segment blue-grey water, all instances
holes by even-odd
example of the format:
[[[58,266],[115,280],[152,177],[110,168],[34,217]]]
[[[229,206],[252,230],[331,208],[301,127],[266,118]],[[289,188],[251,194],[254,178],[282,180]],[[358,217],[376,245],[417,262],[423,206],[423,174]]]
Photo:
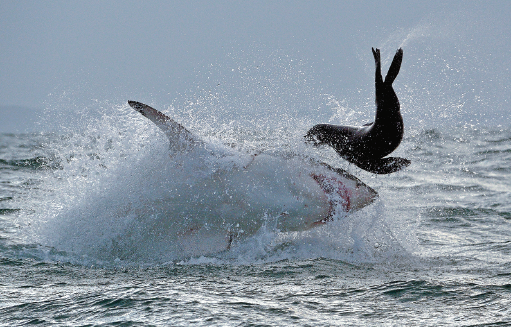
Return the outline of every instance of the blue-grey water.
[[[185,257],[143,244],[144,240],[127,232],[130,217],[121,215],[126,206],[143,206],[145,198],[164,191],[155,187],[166,171],[157,171],[158,163],[170,160],[164,136],[125,105],[116,107],[78,132],[15,134],[0,134],[0,324],[8,326],[25,325],[57,326],[186,326],[190,325],[253,326],[502,326],[511,324],[511,130],[506,127],[458,126],[433,129],[408,129],[397,155],[411,159],[413,164],[401,172],[386,176],[373,176],[345,163],[330,150],[309,148],[301,144],[306,124],[297,129],[285,125],[275,130],[243,129],[227,126],[215,134],[213,127],[203,133],[245,150],[256,148],[285,153],[301,151],[349,171],[379,192],[379,200],[362,210],[310,231],[289,233],[263,228],[256,235],[238,242],[228,251]],[[101,252],[102,245],[119,242],[117,251]],[[142,223],[136,231],[146,232]]]

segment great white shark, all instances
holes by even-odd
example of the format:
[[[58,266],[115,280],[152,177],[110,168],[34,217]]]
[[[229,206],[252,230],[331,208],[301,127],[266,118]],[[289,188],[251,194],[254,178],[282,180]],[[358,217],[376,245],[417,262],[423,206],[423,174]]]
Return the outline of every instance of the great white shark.
[[[253,235],[264,225],[270,225],[281,232],[302,231],[326,224],[334,219],[338,213],[349,213],[364,208],[373,202],[378,196],[376,191],[345,171],[311,159],[297,156],[285,157],[260,153],[246,153],[227,147],[210,146],[207,141],[199,137],[174,120],[157,110],[145,104],[134,101],[128,101],[130,106],[154,123],[169,138],[171,154],[169,161],[184,157],[188,158],[181,167],[183,175],[173,177],[182,181],[172,198],[165,204],[154,204],[164,211],[165,219],[160,219],[150,227],[155,231],[165,230],[167,235],[159,237],[160,244],[171,239],[179,245],[179,250],[189,255],[203,254],[229,249],[238,238]],[[200,242],[204,238],[215,238],[207,244]],[[194,179],[186,179],[185,174],[195,174]]]

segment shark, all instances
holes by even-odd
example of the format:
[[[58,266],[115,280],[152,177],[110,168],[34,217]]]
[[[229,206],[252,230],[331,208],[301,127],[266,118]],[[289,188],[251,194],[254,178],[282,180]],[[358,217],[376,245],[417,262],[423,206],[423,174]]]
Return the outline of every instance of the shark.
[[[368,206],[378,198],[378,193],[359,179],[343,170],[305,156],[281,156],[262,152],[248,153],[229,146],[220,146],[200,137],[170,117],[148,105],[135,101],[128,101],[129,106],[156,125],[168,138],[170,151],[169,160],[173,160],[179,168],[171,178],[178,180],[178,186],[164,203],[153,203],[154,209],[159,211],[158,219],[152,221],[149,227],[156,243],[174,243],[173,249],[186,256],[202,255],[231,249],[239,240],[255,234],[264,226],[273,228],[281,232],[299,232],[326,225],[341,214],[348,214]]]

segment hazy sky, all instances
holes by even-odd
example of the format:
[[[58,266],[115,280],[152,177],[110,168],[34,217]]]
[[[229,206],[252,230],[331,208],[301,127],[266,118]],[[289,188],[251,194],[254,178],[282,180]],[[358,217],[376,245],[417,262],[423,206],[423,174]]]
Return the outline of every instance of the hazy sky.
[[[488,117],[501,117],[509,112],[511,48],[511,1],[178,1],[17,1],[1,0],[0,5],[0,105],[9,113],[5,106],[21,106],[40,109],[66,102],[71,109],[89,105],[92,101],[121,103],[129,98],[156,104],[185,103],[186,98],[221,85],[224,98],[244,97],[237,84],[248,83],[247,88],[256,89],[257,82],[279,79],[277,84],[284,92],[301,94],[301,98],[330,94],[356,108],[368,106],[373,96],[373,65],[371,47],[381,47],[386,66],[398,47],[404,47],[403,70],[395,83],[404,108],[415,122],[451,115],[457,119],[480,119],[482,111]],[[303,101],[283,94],[283,102]],[[245,72],[241,79],[228,75],[235,71]],[[278,97],[278,88],[274,87],[271,96]],[[286,80],[294,86],[285,86]]]

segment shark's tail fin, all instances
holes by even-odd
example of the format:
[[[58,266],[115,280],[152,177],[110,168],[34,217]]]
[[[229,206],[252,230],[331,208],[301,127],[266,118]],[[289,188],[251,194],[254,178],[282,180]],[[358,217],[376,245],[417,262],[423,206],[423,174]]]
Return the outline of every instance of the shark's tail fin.
[[[397,76],[400,70],[401,65],[403,56],[403,51],[400,47],[400,49],[398,49],[394,57],[391,65],[385,78],[384,84],[392,84],[395,79]]]

